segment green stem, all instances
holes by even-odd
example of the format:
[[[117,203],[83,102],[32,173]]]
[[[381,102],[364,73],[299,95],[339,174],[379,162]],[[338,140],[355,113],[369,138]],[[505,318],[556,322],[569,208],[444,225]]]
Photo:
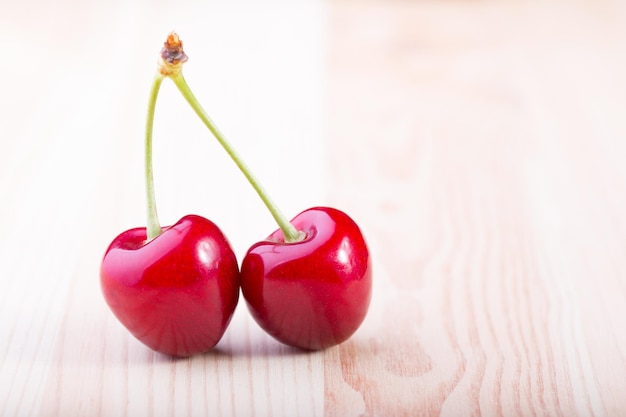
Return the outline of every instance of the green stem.
[[[206,126],[212,133],[237,166],[255,190],[268,209],[280,228],[285,238],[285,242],[294,242],[302,239],[302,235],[289,221],[282,213],[278,207],[271,199],[267,193],[242,159],[213,122],[204,110],[192,92],[183,76],[182,72],[178,72],[169,76],[195,112]]]
[[[157,72],[154,78],[150,93],[147,114],[145,130],[145,173],[147,205],[147,240],[150,241],[160,234],[162,230],[158,218],[154,188],[152,157],[152,139],[153,127],[156,103],[160,87],[163,80],[164,76]]]

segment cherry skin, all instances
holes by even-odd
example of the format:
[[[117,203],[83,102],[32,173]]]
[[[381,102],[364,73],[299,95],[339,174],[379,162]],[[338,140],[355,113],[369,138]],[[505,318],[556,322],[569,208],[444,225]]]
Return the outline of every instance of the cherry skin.
[[[302,212],[291,221],[295,228],[305,234],[304,238],[296,242],[286,243],[283,234],[280,229],[271,234],[266,240],[255,244],[249,249],[243,260],[241,270],[242,293],[253,318],[266,332],[282,343],[308,350],[325,349],[347,340],[358,328],[364,320],[370,303],[372,286],[372,273],[371,260],[365,240],[357,224],[346,214],[336,209],[325,207],[315,207]]]
[[[106,251],[101,266],[101,287],[105,300],[117,318],[135,337],[153,350],[169,355],[183,357],[207,351],[214,347],[222,337],[232,317],[239,298],[239,272],[236,257],[226,237],[214,223],[200,216],[187,215],[170,227],[163,228],[163,233],[146,243],[146,228],[135,228],[124,232],[114,239]]]

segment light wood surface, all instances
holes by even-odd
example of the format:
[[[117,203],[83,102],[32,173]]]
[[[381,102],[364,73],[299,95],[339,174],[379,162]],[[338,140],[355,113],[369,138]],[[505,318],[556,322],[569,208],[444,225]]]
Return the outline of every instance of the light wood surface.
[[[331,126],[334,151],[330,154],[334,202],[354,210],[366,225],[377,257],[375,302],[367,325],[355,340],[325,355],[326,411],[343,410],[337,415],[365,415],[613,416],[626,415],[626,245],[625,189],[626,169],[626,32],[624,3],[454,2],[359,3],[340,3],[333,13],[334,42],[331,58]]]
[[[625,1],[362,1],[178,2],[175,8],[165,2],[32,2],[2,3],[0,35],[5,62],[0,73],[0,416],[626,416],[626,19]],[[303,353],[278,343],[260,331],[241,302],[224,338],[213,352],[187,359],[173,359],[152,352],[131,337],[108,310],[99,291],[98,268],[105,247],[122,230],[144,224],[143,153],[144,112],[155,59],[165,35],[176,28],[190,57],[184,73],[198,97],[289,216],[319,203],[348,211],[366,233],[374,261],[374,296],[366,322],[348,342],[322,352]],[[276,228],[254,193],[170,85],[165,85],[157,110],[155,168],[157,198],[162,222],[167,225],[187,213],[203,214],[222,226],[240,258],[248,246]]]

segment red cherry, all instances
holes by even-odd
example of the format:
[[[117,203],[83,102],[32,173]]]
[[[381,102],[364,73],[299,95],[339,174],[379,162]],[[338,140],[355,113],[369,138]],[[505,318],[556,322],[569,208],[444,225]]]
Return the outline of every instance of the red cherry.
[[[135,228],[124,232],[114,239],[105,253],[101,267],[101,287],[106,301],[117,318],[136,338],[155,351],[174,356],[187,356],[207,351],[216,345],[224,333],[233,315],[239,296],[239,274],[237,260],[229,243],[224,235],[214,223],[200,216],[187,215],[172,226],[163,228],[163,232],[151,241],[146,242],[146,228]]]
[[[355,332],[365,318],[371,298],[372,280],[371,258],[364,238],[357,224],[346,214],[336,209],[324,207],[315,207],[302,212],[291,221],[297,230],[305,233],[305,238],[296,242],[286,243],[280,229],[271,234],[266,241],[258,242],[249,249],[243,261],[241,270],[242,292],[252,316],[263,329],[280,342],[300,348],[312,350],[323,349],[343,342]]]

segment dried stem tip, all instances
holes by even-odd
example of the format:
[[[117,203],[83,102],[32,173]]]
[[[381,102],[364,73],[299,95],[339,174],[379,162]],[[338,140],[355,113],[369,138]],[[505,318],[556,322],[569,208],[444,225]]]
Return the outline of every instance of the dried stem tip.
[[[185,63],[188,59],[188,58],[184,51],[182,42],[179,37],[175,32],[171,32],[168,36],[161,51],[161,58],[166,62],[171,65],[175,65]]]
[[[182,64],[186,62],[188,58],[183,49],[183,44],[179,37],[175,32],[171,32],[168,36],[161,51],[159,70],[164,76],[169,76],[180,71]]]

